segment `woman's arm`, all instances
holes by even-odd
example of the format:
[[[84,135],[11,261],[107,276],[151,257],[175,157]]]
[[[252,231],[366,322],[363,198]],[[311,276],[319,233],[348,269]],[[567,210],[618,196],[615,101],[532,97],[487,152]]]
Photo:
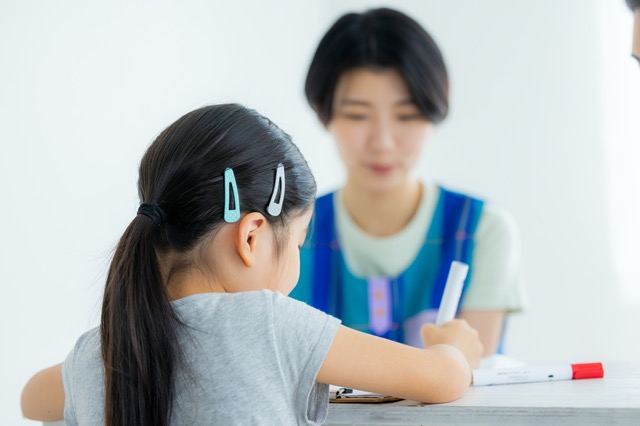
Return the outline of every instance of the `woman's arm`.
[[[507,313],[520,311],[526,303],[523,276],[518,227],[513,217],[505,210],[488,202],[484,207],[476,233],[476,245],[473,256],[473,271],[470,284],[464,297],[460,318],[467,320],[470,325],[478,331],[485,349],[484,356],[494,355],[502,337],[505,317]]]
[[[336,385],[401,397],[407,399],[430,403],[440,403],[452,401],[460,397],[471,384],[471,369],[469,363],[478,364],[482,349],[476,331],[472,329],[463,320],[454,320],[440,328],[432,325],[422,330],[425,341],[429,346],[425,349],[418,349],[340,326],[317,377],[318,382]]]
[[[32,420],[47,421],[56,421],[63,420],[65,398],[62,377],[62,364],[58,364],[54,366],[41,371],[35,374],[24,387],[21,397],[21,405],[23,416]]]
[[[484,348],[483,357],[489,356],[496,353],[502,337],[505,314],[504,310],[463,310],[459,317],[467,321],[471,327],[478,331],[481,342]]]

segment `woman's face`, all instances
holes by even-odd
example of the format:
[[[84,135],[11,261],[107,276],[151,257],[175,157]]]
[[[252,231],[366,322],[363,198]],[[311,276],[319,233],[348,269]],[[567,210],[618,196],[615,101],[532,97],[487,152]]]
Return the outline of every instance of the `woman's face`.
[[[341,157],[347,169],[349,183],[377,192],[396,189],[410,181],[410,173],[420,157],[422,147],[433,126],[421,113],[415,104],[401,75],[394,69],[383,69],[355,68],[342,74],[335,89],[333,109],[333,114],[327,128],[334,138]]]

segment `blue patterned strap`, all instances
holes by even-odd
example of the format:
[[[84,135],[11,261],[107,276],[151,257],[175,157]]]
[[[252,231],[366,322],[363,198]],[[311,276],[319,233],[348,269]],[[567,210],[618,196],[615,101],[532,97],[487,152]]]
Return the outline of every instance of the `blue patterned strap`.
[[[337,310],[337,290],[331,278],[333,274],[337,273],[333,267],[333,259],[332,246],[337,246],[337,242],[335,234],[333,204],[334,193],[330,193],[317,199],[315,207],[315,216],[313,220],[311,240],[313,251],[313,274],[311,294],[311,305],[322,311],[339,318]]]
[[[472,259],[474,244],[474,236],[484,204],[482,200],[477,199],[458,193],[441,188],[441,194],[444,210],[442,232],[442,245],[441,262],[432,295],[432,308],[437,309],[443,294],[450,265],[453,260],[461,261],[469,265],[469,272],[463,288],[463,297],[471,277],[473,268]]]

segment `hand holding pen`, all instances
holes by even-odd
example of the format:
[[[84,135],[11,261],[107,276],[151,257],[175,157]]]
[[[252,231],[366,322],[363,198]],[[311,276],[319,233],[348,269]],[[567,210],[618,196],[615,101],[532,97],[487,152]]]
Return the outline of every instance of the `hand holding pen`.
[[[421,336],[426,346],[436,344],[448,344],[455,347],[461,351],[472,368],[478,368],[483,349],[476,330],[470,327],[466,321],[454,318],[457,311],[465,279],[468,272],[468,265],[457,261],[452,261],[435,324],[424,324],[421,329]]]
[[[421,335],[426,347],[437,344],[446,344],[455,347],[462,352],[471,368],[478,368],[483,351],[483,347],[479,339],[477,331],[469,326],[465,320],[459,319],[454,319],[439,327],[434,324],[426,324],[421,327]]]

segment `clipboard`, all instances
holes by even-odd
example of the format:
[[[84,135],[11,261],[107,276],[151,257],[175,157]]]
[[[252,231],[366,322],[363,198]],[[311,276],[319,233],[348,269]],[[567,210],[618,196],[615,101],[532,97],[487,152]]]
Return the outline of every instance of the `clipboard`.
[[[382,403],[401,401],[403,398],[396,397],[388,395],[384,395],[347,388],[341,388],[331,386],[329,394],[329,403]]]

